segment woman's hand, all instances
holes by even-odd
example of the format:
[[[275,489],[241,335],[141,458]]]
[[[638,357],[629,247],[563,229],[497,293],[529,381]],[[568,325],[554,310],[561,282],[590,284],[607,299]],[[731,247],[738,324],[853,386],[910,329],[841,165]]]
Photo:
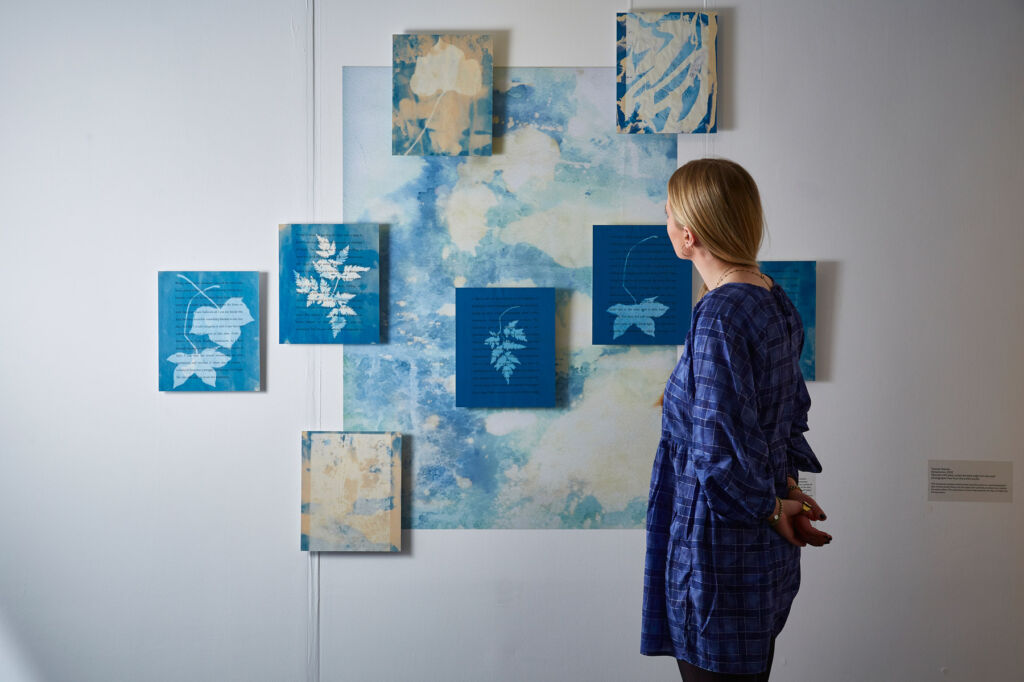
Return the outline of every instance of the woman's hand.
[[[816,501],[811,497],[798,488],[791,488],[786,499],[796,500],[806,504],[811,508],[810,512],[804,511],[803,513],[812,521],[824,521],[827,517]]]
[[[832,536],[813,527],[807,512],[804,512],[791,519],[795,537],[807,544],[817,547],[822,546],[831,542]]]
[[[807,542],[796,535],[795,518],[803,514],[802,502],[798,500],[785,499],[787,500],[781,500],[781,514],[778,522],[771,528],[793,545],[800,547],[806,546]]]
[[[781,501],[781,515],[779,521],[773,528],[781,536],[795,546],[803,547],[809,544],[818,547],[828,544],[832,540],[832,536],[813,527],[811,523],[812,516],[824,516],[817,505],[806,504],[813,507],[811,511],[806,511],[804,507],[805,499],[787,499]],[[813,502],[809,496],[803,495],[803,497]]]

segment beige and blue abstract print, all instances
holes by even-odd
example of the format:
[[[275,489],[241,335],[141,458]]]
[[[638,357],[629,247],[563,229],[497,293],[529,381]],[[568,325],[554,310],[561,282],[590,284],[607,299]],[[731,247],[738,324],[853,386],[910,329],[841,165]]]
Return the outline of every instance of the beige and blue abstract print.
[[[301,549],[305,551],[371,551],[398,552],[401,548],[401,435],[396,433],[356,433],[314,431],[302,433],[302,476]]]
[[[491,37],[486,34],[413,34],[393,36],[392,131],[392,151],[393,155],[444,156],[490,155],[492,144],[492,112],[493,58]]]
[[[718,23],[717,14],[712,12],[629,12],[617,14],[617,123],[620,133],[705,133],[717,131],[717,78],[716,55]]]
[[[387,253],[381,264],[388,272],[387,345],[344,348],[344,424],[351,431],[400,431],[410,442],[403,502],[404,524],[414,528],[639,528],[644,524],[652,458],[660,435],[660,411],[655,405],[675,361],[675,348],[665,346],[597,346],[592,343],[592,224],[651,223],[663,220],[666,182],[676,167],[676,139],[666,135],[618,135],[606,108],[615,91],[615,69],[525,68],[495,69],[494,135],[502,153],[487,157],[406,157],[366,154],[359,150],[388,144],[386,116],[389,68],[344,68],[344,218],[388,224]],[[554,287],[554,407],[460,407],[456,405],[457,288]],[[528,330],[524,344],[532,346],[540,338]],[[478,339],[487,362],[494,351]],[[505,378],[488,365],[486,369],[504,386]]]

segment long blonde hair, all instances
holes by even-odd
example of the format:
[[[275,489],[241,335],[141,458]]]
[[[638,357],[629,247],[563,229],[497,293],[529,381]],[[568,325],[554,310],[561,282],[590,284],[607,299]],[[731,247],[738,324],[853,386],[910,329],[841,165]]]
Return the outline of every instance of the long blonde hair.
[[[726,262],[738,266],[757,267],[757,255],[763,240],[764,220],[758,187],[750,175],[741,165],[727,159],[704,158],[691,161],[675,170],[668,183],[668,205],[675,223],[687,226],[713,255]],[[699,293],[701,297],[707,292],[707,283],[703,283]]]

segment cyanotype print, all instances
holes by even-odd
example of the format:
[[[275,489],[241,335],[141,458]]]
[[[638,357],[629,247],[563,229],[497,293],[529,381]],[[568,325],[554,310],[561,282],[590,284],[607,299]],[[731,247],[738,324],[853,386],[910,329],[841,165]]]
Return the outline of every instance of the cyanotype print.
[[[814,381],[816,376],[815,362],[816,328],[816,285],[817,265],[816,261],[760,261],[760,265],[762,272],[772,278],[785,292],[797,309],[802,320],[804,331],[804,342],[800,360],[802,373],[806,381]]]
[[[690,263],[677,257],[663,225],[595,225],[593,229],[593,344],[678,345],[684,343],[690,322],[692,289],[692,269]]]
[[[309,431],[302,434],[301,550],[307,551],[370,552],[397,552],[401,550],[401,435],[396,433],[356,433],[321,431]]]
[[[517,287],[480,287],[456,289],[456,380],[455,405],[465,407],[554,407],[555,362],[554,347],[555,323],[555,290],[551,288]]]
[[[280,251],[279,295],[280,309],[280,343],[378,343],[380,339],[379,314],[379,227],[373,224],[316,224],[310,225],[281,225],[279,229]]]
[[[163,271],[158,273],[159,305],[159,390],[164,391],[255,391],[260,389],[259,289],[257,272]]]
[[[489,157],[400,157],[359,152],[387,144],[391,133],[385,121],[391,81],[390,68],[344,68],[344,219],[388,223],[388,345],[344,348],[344,420],[348,429],[401,431],[414,444],[404,523],[416,528],[641,528],[646,510],[650,471],[636,465],[636,452],[655,452],[661,415],[654,405],[677,358],[671,346],[596,346],[592,344],[592,225],[663,220],[666,180],[676,168],[676,140],[668,136],[619,135],[611,123],[608,103],[615,97],[615,70],[550,68],[495,69],[495,136],[503,152]],[[555,407],[466,409],[456,406],[456,308],[456,290],[460,288],[555,288]],[[518,302],[510,301],[485,320],[476,342],[484,376],[498,389],[515,390],[537,341],[520,309],[501,313]],[[513,320],[527,341],[504,333]],[[492,366],[494,350],[505,342],[527,347],[502,349]],[[500,344],[487,345],[493,331]],[[660,329],[669,313],[656,320]]]
[[[492,150],[492,109],[493,63],[491,36],[484,34],[414,34],[393,36],[392,137],[392,154],[397,155],[490,155]]]
[[[650,12],[617,13],[617,124],[621,133],[705,133],[717,131],[717,42],[718,18],[715,12]]]

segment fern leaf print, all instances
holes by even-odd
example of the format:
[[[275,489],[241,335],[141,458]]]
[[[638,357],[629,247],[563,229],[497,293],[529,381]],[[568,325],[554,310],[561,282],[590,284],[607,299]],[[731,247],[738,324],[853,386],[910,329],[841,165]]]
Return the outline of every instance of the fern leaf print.
[[[495,370],[500,373],[508,385],[513,375],[517,365],[522,364],[513,352],[526,348],[527,337],[524,330],[518,327],[518,320],[514,320],[502,326],[502,319],[505,314],[520,306],[512,306],[501,313],[498,320],[498,329],[489,333],[485,343],[492,350],[490,363]]]
[[[346,264],[351,246],[347,245],[339,251],[335,242],[320,234],[316,234],[317,246],[315,253],[316,257],[310,264],[316,276],[308,276],[295,271],[296,293],[306,296],[306,307],[316,305],[327,310],[325,317],[335,338],[346,325],[348,317],[357,316],[356,311],[348,304],[356,295],[339,290],[341,282],[350,282],[361,278],[363,272],[369,271],[370,267]]]

